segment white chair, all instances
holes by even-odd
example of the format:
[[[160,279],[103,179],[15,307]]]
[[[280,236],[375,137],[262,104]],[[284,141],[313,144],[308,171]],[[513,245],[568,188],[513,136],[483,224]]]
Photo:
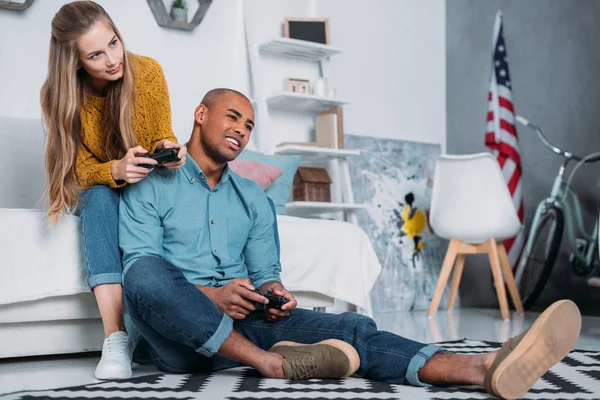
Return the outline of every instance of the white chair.
[[[513,202],[496,159],[489,152],[466,155],[442,155],[436,165],[430,215],[430,225],[437,235],[451,240],[449,245],[430,306],[428,315],[433,316],[436,312],[451,272],[456,261],[450,292],[448,310],[453,308],[462,274],[466,254],[478,254],[487,253],[489,257],[502,317],[508,320],[509,312],[503,278],[503,273],[515,307],[518,312],[524,311],[504,245],[503,240],[515,236],[521,228],[520,221],[514,207]]]

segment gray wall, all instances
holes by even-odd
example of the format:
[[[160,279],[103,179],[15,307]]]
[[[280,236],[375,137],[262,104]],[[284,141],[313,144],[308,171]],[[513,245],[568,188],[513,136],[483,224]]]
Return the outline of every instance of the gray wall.
[[[495,14],[499,10],[503,11],[505,35],[516,112],[535,122],[544,129],[549,139],[558,146],[579,154],[600,151],[600,23],[600,0],[447,0],[447,153],[458,154],[485,151],[484,137],[492,35]],[[553,154],[540,144],[534,133],[524,128],[517,127],[522,157],[526,222],[528,228],[538,202],[549,193],[553,178],[561,163],[561,158]],[[568,247],[564,239],[561,251],[548,285],[542,295],[541,302],[546,304],[558,298],[570,298],[576,301],[586,314],[600,314],[600,288],[588,287],[572,273],[568,264]],[[491,283],[489,263],[481,256],[468,256],[460,293],[463,306],[497,306],[497,301]],[[600,163],[581,167],[572,184],[581,197],[585,212],[587,227],[591,230],[600,196]]]

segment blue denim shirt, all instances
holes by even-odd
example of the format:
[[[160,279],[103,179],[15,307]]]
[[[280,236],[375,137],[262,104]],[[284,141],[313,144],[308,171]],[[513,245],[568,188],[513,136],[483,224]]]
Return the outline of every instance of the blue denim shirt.
[[[141,181],[125,188],[121,193],[119,227],[119,242],[123,255],[123,276],[136,260],[144,256],[160,256],[181,270],[186,278],[193,284],[216,287],[224,285],[234,278],[249,278],[256,288],[268,281],[280,281],[280,266],[273,225],[275,217],[262,188],[254,182],[243,178],[226,168],[219,183],[211,191],[204,173],[189,155],[185,164],[179,171],[171,171],[165,168],[157,168]]]

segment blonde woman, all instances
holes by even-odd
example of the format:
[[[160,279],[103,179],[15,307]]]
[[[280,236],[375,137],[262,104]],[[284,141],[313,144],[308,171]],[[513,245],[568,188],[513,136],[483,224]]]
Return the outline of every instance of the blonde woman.
[[[105,335],[101,359],[95,371],[97,379],[124,379],[131,376],[131,351],[123,321],[122,300],[122,267],[120,250],[118,244],[118,213],[121,187],[143,180],[151,170],[137,164],[156,164],[156,161],[140,157],[161,148],[180,147],[179,161],[168,163],[164,166],[175,171],[185,163],[186,147],[178,144],[171,127],[170,105],[167,87],[161,67],[155,60],[127,52],[120,34],[110,17],[101,6],[91,1],[76,1],[63,6],[52,20],[52,25],[47,79],[41,89],[41,103],[46,130],[47,145],[46,152],[47,195],[50,203],[48,218],[54,225],[61,214],[75,212],[80,215],[85,259],[89,285],[95,295],[102,318]]]

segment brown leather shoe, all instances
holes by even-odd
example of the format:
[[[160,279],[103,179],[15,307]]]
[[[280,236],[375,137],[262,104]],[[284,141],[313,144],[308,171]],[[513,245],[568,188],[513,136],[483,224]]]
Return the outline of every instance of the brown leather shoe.
[[[268,351],[280,354],[284,357],[283,365],[285,378],[295,380],[318,378],[338,378],[350,376],[357,370],[360,364],[360,360],[357,351],[349,344],[343,341],[334,339],[330,339],[313,344],[303,344],[292,342],[278,342]]]
[[[576,305],[571,300],[562,300],[554,303],[543,312],[529,329],[505,342],[485,377],[484,388],[491,394],[504,399],[517,399],[526,393],[540,377],[544,375],[549,369],[565,357],[573,347],[578,339],[581,327],[581,315]]]

